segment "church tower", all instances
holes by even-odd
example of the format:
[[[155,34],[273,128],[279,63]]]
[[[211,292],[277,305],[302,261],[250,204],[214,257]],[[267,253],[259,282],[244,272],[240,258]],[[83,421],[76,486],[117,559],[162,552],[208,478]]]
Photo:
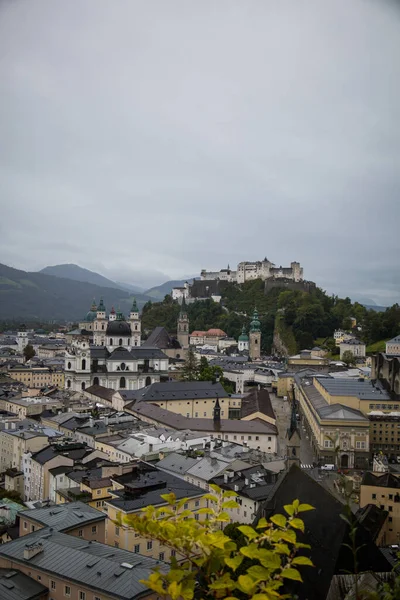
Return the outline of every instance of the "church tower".
[[[103,299],[101,296],[100,302],[97,308],[96,318],[94,322],[94,345],[99,346],[103,346],[105,341],[105,334],[107,326],[106,313],[106,309],[104,305]]]
[[[260,331],[261,324],[258,317],[258,313],[255,307],[252,320],[250,324],[249,347],[249,356],[250,360],[256,360],[260,358],[261,352],[261,329]]]
[[[183,296],[182,301],[181,308],[177,324],[177,339],[183,349],[189,346],[189,321],[187,313],[185,298]]]
[[[287,471],[289,470],[293,463],[300,467],[301,466],[300,451],[300,440],[301,438],[297,420],[296,411],[296,401],[293,396],[292,403],[292,407],[290,424],[286,434],[287,443],[286,450],[286,458],[285,462]]]
[[[139,315],[139,310],[135,299],[134,297],[130,313],[129,319],[132,335],[131,346],[141,346],[141,323]]]

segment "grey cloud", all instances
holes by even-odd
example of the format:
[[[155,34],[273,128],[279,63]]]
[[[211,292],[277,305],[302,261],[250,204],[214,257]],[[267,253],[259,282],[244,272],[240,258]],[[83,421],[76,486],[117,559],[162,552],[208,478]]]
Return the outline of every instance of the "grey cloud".
[[[365,0],[327,2],[283,0],[162,1],[108,0],[21,0],[0,3],[0,131],[0,186],[2,190],[0,261],[31,270],[59,262],[76,262],[112,277],[151,284],[169,278],[266,256],[280,265],[296,259],[302,261],[306,277],[335,293],[373,297],[377,303],[391,303],[399,297],[400,87],[400,10],[397,2]]]

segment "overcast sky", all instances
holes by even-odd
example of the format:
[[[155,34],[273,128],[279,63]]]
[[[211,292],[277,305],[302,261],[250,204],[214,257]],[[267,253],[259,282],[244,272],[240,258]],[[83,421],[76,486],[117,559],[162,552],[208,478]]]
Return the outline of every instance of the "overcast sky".
[[[303,265],[305,277],[331,292],[388,304],[400,300],[400,3],[379,0],[0,0],[0,262],[34,271],[50,264],[73,262],[119,280],[147,285],[198,273],[201,268],[215,269],[266,256],[279,266],[298,260]]]

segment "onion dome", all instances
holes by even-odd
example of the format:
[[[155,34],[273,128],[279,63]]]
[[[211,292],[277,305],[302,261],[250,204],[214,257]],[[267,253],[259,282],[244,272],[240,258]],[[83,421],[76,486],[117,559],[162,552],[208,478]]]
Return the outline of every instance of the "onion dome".
[[[106,331],[106,335],[110,336],[123,337],[131,337],[131,327],[126,321],[122,320],[116,320],[108,323]]]
[[[97,312],[105,312],[105,309],[106,311],[104,304],[103,299],[101,296],[100,302],[97,308]]]
[[[90,309],[86,315],[84,321],[89,322],[91,322],[95,320],[97,316],[97,308],[96,303],[94,298]]]
[[[243,324],[242,332],[238,339],[238,341],[247,342],[249,341],[249,338],[246,332],[245,326]]]
[[[258,313],[257,309],[255,307],[252,320],[250,323],[250,332],[260,332],[260,330],[261,324],[259,320]]]

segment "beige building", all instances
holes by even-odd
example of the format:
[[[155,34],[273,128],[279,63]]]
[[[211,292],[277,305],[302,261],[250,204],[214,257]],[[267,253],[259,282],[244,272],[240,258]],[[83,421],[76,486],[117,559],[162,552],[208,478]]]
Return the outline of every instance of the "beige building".
[[[370,424],[368,419],[359,409],[360,400],[356,397],[350,395],[347,389],[348,403],[330,394],[326,388],[326,381],[333,382],[339,381],[332,378],[316,377],[312,374],[298,373],[295,377],[295,397],[299,404],[316,458],[323,463],[334,464],[338,467],[347,468],[364,468],[368,467],[369,451],[369,434]]]
[[[324,357],[314,353],[310,350],[304,349],[299,354],[289,357],[287,362],[289,370],[291,366],[300,365],[302,369],[308,367],[313,368],[317,366],[325,366],[329,364],[329,360]]]
[[[58,409],[62,407],[62,403],[58,400],[50,397],[40,396],[29,397],[18,398],[14,397],[4,399],[0,399],[0,409],[6,410],[15,414],[21,419],[36,415],[40,415],[44,410],[52,410],[56,412]]]
[[[56,386],[62,389],[64,388],[64,371],[60,370],[52,369],[48,367],[32,367],[24,365],[11,368],[8,372],[11,378],[24,384],[28,387],[37,388],[42,388],[50,386]]]
[[[385,543],[388,545],[400,543],[400,481],[399,476],[391,473],[379,473],[365,472],[360,489],[360,509],[370,504],[376,505],[383,510],[388,512],[388,517],[385,523]]]
[[[40,430],[37,431],[24,428],[20,430],[6,430],[0,431],[0,473],[7,469],[14,468],[18,470],[22,469],[22,463],[23,455],[28,452],[37,452],[49,444],[49,438]]]
[[[24,481],[23,472],[15,468],[11,468],[6,470],[5,475],[5,482],[4,489],[8,491],[12,491],[18,493],[23,499],[24,491]]]
[[[197,519],[201,517],[196,511],[207,506],[207,501],[203,497],[204,491],[172,475],[159,470],[143,463],[139,463],[133,471],[117,477],[112,477],[113,487],[111,494],[115,497],[105,502],[108,516],[106,538],[109,545],[119,548],[129,550],[142,555],[158,559],[162,561],[168,561],[171,557],[171,550],[155,540],[144,539],[126,524],[125,519],[129,514],[140,513],[143,507],[150,505],[160,508],[169,506],[160,496],[174,491],[178,500],[184,498],[188,499],[182,510],[191,510]],[[119,520],[119,516],[122,524],[116,525],[114,521]],[[164,515],[161,513],[160,518]]]

